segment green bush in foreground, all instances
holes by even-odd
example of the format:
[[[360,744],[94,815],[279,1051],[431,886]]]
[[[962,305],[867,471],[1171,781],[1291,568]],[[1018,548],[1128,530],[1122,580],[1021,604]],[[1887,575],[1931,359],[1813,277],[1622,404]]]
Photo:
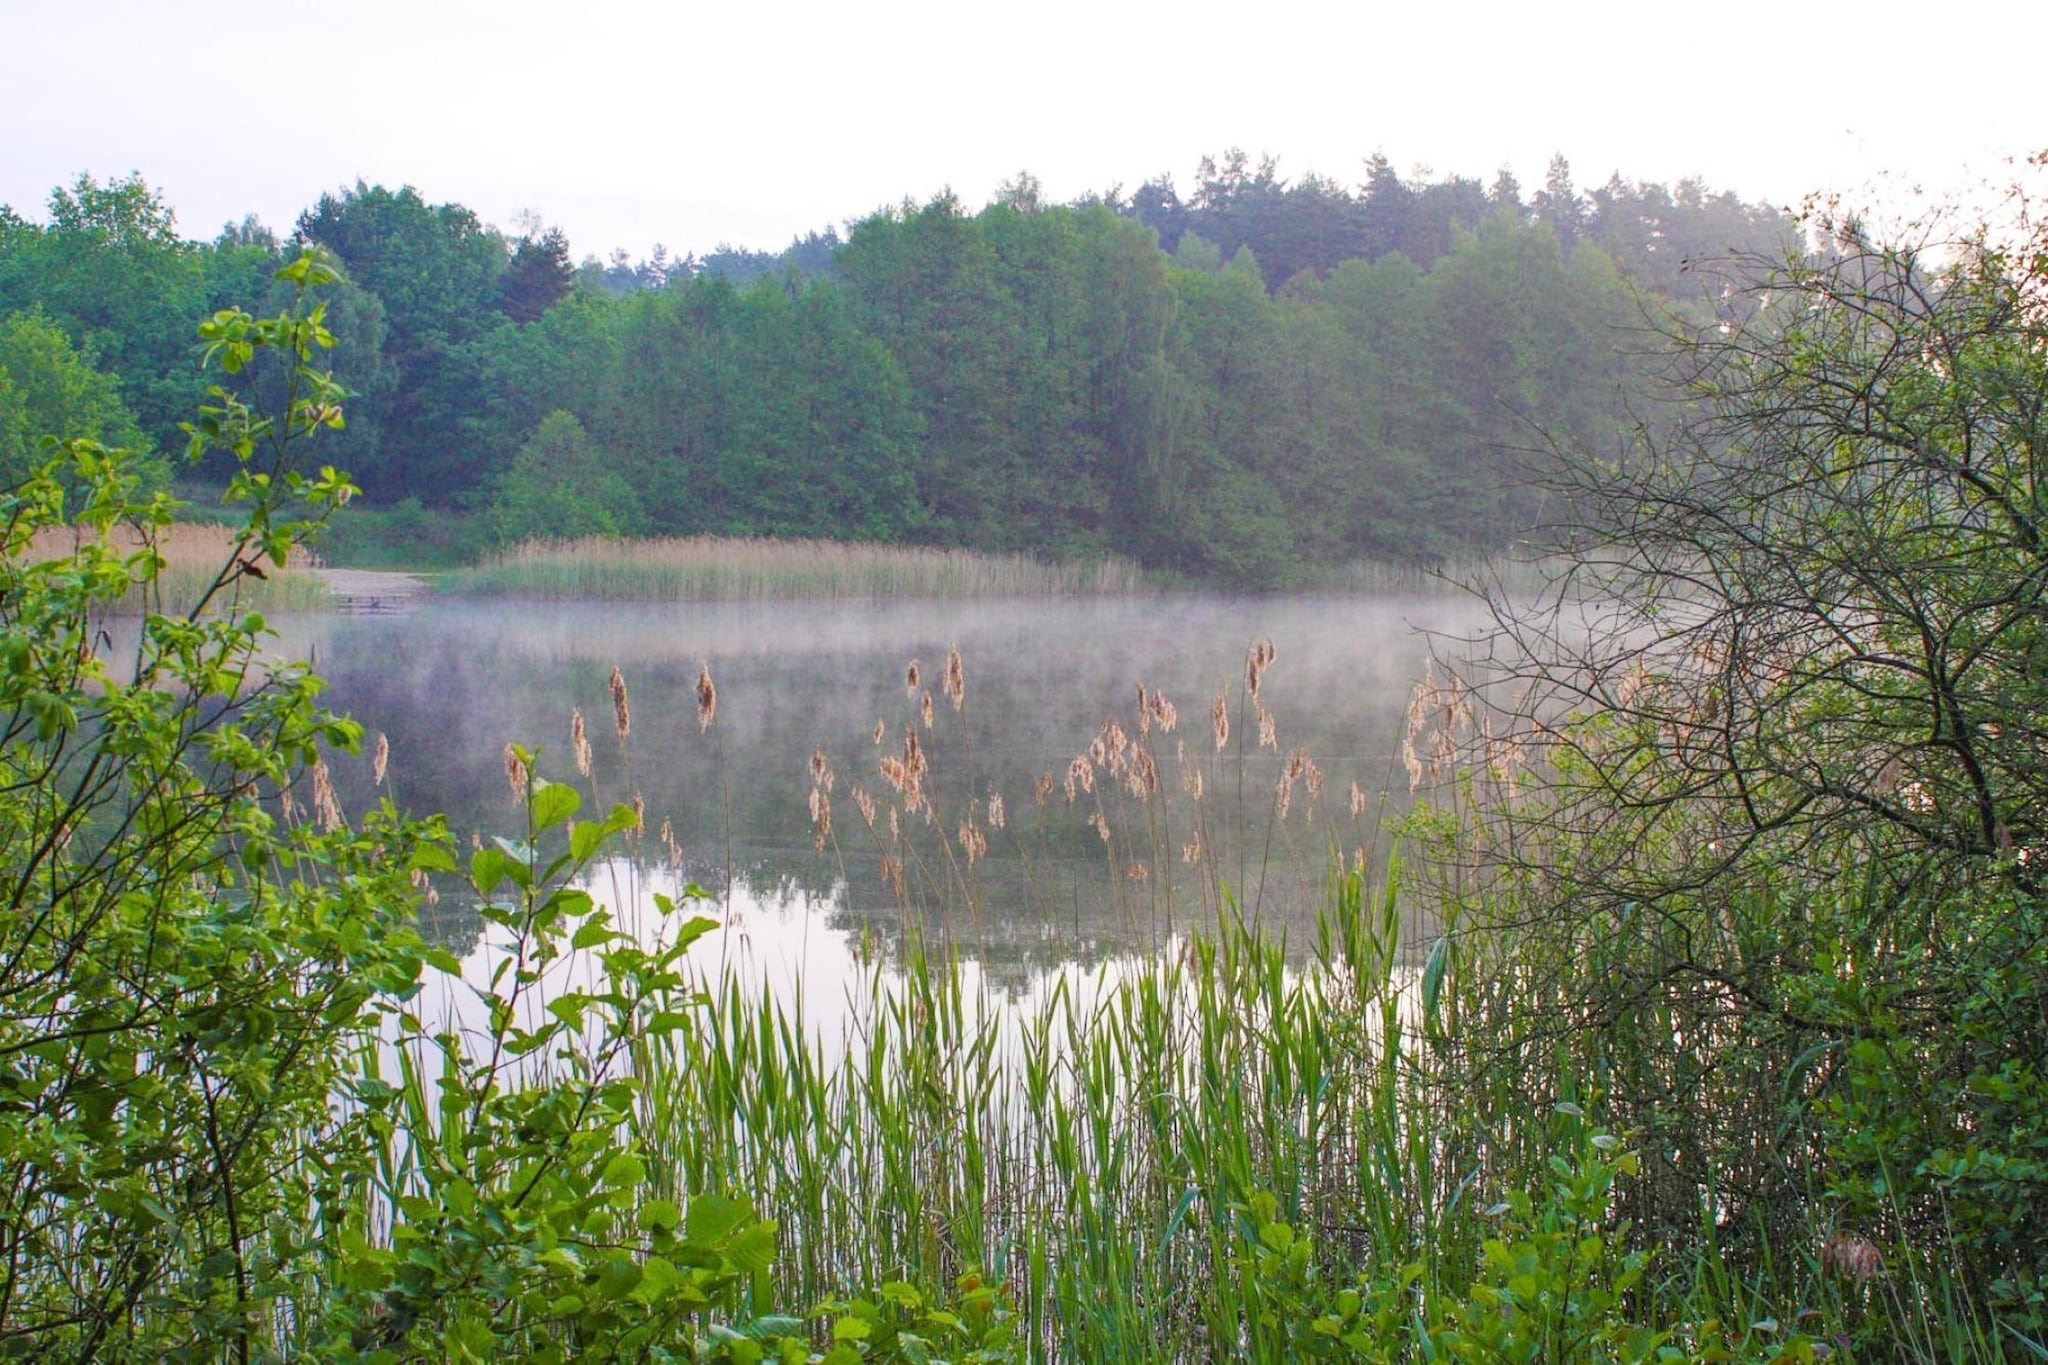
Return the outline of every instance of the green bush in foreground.
[[[149,614],[132,655],[113,660],[101,620],[162,567],[153,547],[119,550],[113,532],[125,522],[161,530],[172,510],[165,497],[140,498],[129,459],[84,440],[0,499],[8,546],[0,574],[0,888],[0,1169],[0,1350],[78,1358],[166,1358],[202,1342],[246,1359],[286,1304],[302,1297],[336,1163],[345,1158],[330,1114],[350,1043],[380,991],[402,989],[419,971],[408,881],[437,832],[377,811],[357,831],[341,825],[325,782],[321,746],[354,747],[358,729],[317,706],[319,683],[302,667],[261,662],[262,617],[212,612],[263,559],[278,565],[350,491],[331,470],[310,479],[294,467],[297,447],[338,418],[335,392],[308,362],[325,337],[315,309],[264,320],[222,313],[200,331],[224,382],[193,428],[194,446],[230,449],[240,464],[229,496],[247,515],[226,564],[187,615]],[[233,388],[272,363],[285,369],[291,401],[273,418],[250,410]],[[75,550],[40,562],[27,552],[37,530],[69,521],[79,529]],[[309,790],[318,819],[280,819],[279,801]],[[322,276],[309,259],[287,273],[303,289]]]
[[[305,293],[333,276],[311,255],[284,271],[301,303],[275,319],[222,312],[200,329],[221,382],[191,428],[193,451],[226,450],[238,464],[224,500],[246,514],[215,584],[185,615],[148,614],[133,656],[112,661],[100,620],[163,569],[151,546],[122,550],[118,526],[166,527],[174,508],[162,495],[142,499],[127,456],[82,439],[0,500],[7,550],[0,573],[0,855],[0,1171],[0,1356],[87,1360],[420,1359],[814,1359],[806,1321],[764,1312],[775,1233],[741,1198],[650,1199],[629,1129],[636,1084],[619,1064],[629,1044],[677,1026],[695,1006],[674,968],[703,919],[656,952],[629,941],[571,880],[633,813],[572,826],[574,792],[533,780],[525,836],[477,852],[467,879],[488,919],[510,937],[474,1030],[431,1031],[413,1011],[423,968],[459,969],[413,931],[421,885],[456,868],[443,828],[380,808],[351,827],[337,806],[322,749],[355,750],[359,728],[317,706],[318,678],[265,656],[263,618],[212,610],[261,560],[280,566],[353,491],[337,472],[301,473],[303,447],[340,421],[339,392],[312,360],[330,340]],[[831,1360],[926,1359],[921,1338],[1001,1341],[1000,1305],[970,1283],[955,1313],[900,1289],[840,1306]],[[573,951],[601,958],[588,991],[552,992],[538,1017],[524,1006]],[[48,559],[30,552],[39,529],[74,524],[73,549]],[[284,398],[268,415],[246,400],[261,383]]]

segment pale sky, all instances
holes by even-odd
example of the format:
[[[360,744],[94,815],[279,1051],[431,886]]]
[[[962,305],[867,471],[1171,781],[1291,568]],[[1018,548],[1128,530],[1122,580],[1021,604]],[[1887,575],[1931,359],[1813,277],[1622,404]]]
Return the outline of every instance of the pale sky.
[[[141,171],[196,238],[252,211],[282,235],[320,194],[363,180],[463,203],[504,229],[525,209],[567,230],[576,256],[784,245],[794,235],[950,187],[976,208],[1004,181],[1029,170],[1056,201],[1169,172],[1185,193],[1199,157],[1235,147],[1356,185],[1366,156],[1489,180],[1505,164],[1533,191],[1553,151],[1566,154],[1581,190],[1610,176],[1666,182],[1693,175],[1750,199],[1795,205],[1808,191],[1919,183],[1936,192],[2005,176],[2004,158],[2048,148],[2048,112],[2032,70],[2048,44],[2048,2],[2029,0],[1823,6],[1756,0],[1434,4],[1085,0],[660,3],[656,0],[334,0],[328,4],[227,5],[176,0],[0,0],[0,202],[39,220],[53,185]]]

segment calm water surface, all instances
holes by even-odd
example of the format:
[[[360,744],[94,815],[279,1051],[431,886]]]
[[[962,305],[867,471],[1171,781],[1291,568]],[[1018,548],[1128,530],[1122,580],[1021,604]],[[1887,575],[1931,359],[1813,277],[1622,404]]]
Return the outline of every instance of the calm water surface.
[[[723,947],[826,976],[855,972],[865,946],[891,944],[912,924],[945,936],[981,969],[1023,987],[1049,967],[1155,950],[1217,914],[1227,895],[1247,916],[1297,925],[1312,919],[1331,860],[1384,846],[1381,824],[1408,804],[1408,775],[1398,756],[1406,709],[1435,632],[1456,638],[1479,625],[1475,608],[1459,598],[1173,596],[1116,599],[655,605],[437,602],[402,617],[303,617],[285,622],[283,648],[311,657],[331,684],[330,701],[391,742],[387,792],[413,812],[445,811],[458,838],[520,832],[502,761],[507,740],[538,748],[542,774],[583,786],[587,806],[643,800],[648,826],[621,897],[694,880],[713,892]],[[881,770],[914,730],[929,765],[923,806],[912,811]],[[1066,775],[1113,721],[1129,739],[1120,777],[1098,762],[1069,802]],[[1266,748],[1245,685],[1245,652],[1262,639],[1278,652],[1260,687],[1276,743]],[[336,767],[345,806],[358,811],[374,799],[367,756]],[[829,766],[832,827],[821,850],[812,816],[813,756]],[[616,666],[630,689],[631,737],[618,741],[607,681]],[[595,761],[591,779],[577,776],[569,736],[576,710],[585,716]],[[1165,695],[1179,715],[1174,728],[1139,721],[1139,687]],[[965,670],[965,705],[955,709],[940,687],[947,652],[957,647]],[[1321,776],[1318,796],[1302,768],[1282,816],[1275,795],[1297,750]],[[717,717],[700,728],[696,685],[702,667],[716,680]],[[461,947],[473,946],[476,927],[454,908],[440,929]],[[1219,752],[1210,713],[1221,692],[1232,732]],[[1138,746],[1149,756],[1160,789],[1140,798]],[[856,788],[874,803],[873,825],[864,820]],[[681,861],[657,837],[666,822]],[[921,686],[905,686],[914,659]]]

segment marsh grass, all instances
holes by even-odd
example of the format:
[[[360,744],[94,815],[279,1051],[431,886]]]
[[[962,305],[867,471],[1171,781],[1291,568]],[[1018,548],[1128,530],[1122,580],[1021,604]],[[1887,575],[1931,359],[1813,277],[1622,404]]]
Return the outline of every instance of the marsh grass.
[[[899,903],[897,933],[861,944],[864,965],[835,1001],[770,978],[744,951],[702,965],[691,1026],[635,1043],[633,1135],[649,1162],[644,1198],[682,1202],[698,1191],[744,1196],[778,1225],[777,1303],[820,1303],[893,1280],[942,1287],[969,1273],[1006,1286],[1037,1360],[1414,1359],[1428,1324],[1484,1309],[1491,1241],[1538,1259],[1569,1243],[1563,1293],[1587,1295],[1589,1330],[1658,1335],[1643,1323],[1690,1324],[1688,1346],[1752,1360],[1795,1340],[1793,1302],[1840,1319],[1859,1310],[1805,1259],[1763,1285],[1708,1256],[1637,1284],[1627,1230],[1600,1207],[1574,1224],[1558,1211],[1560,1172],[1607,1141],[1567,1054],[1517,1075],[1473,1065],[1462,1037],[1523,1025],[1533,998],[1512,964],[1407,907],[1399,868],[1347,843],[1379,815],[1329,791],[1323,824],[1309,825],[1311,758],[1269,747],[1263,678],[1275,659],[1263,642],[1247,653],[1245,677],[1184,729],[1173,703],[1143,692],[1128,726],[1108,722],[1061,774],[1000,802],[959,789],[972,662],[905,670],[907,709],[864,765],[814,755],[812,821],[823,850],[837,849],[831,795],[847,838],[873,840]],[[1062,824],[1102,847],[1101,872],[1154,949],[1006,980],[977,959],[980,908],[993,888],[973,850],[981,837],[1016,839],[1027,862]],[[1470,697],[1435,677],[1418,688],[1407,745],[1447,777],[1438,731],[1469,720]],[[1248,913],[1237,886],[1295,877],[1262,864],[1281,855],[1325,869],[1287,893],[1317,906],[1308,920]],[[629,907],[685,880],[669,855],[613,862],[596,892]],[[1346,1348],[1309,1356],[1297,1347],[1354,1294]],[[1196,893],[1193,913],[1161,894],[1168,868]],[[1144,859],[1160,872],[1134,883],[1127,868]],[[1591,1358],[1553,1344],[1546,1360]],[[879,758],[880,782],[851,775]],[[1594,1244],[1597,1267],[1572,1260]]]
[[[211,592],[210,610],[219,612],[327,610],[332,595],[319,577],[305,570],[313,566],[309,551],[298,549],[281,569],[239,543],[234,530],[225,525],[178,521],[165,527],[151,538],[162,564],[153,582],[132,587],[116,610],[136,616],[148,610],[182,616]],[[29,552],[34,560],[45,561],[71,553],[77,531],[54,526],[36,534]],[[110,545],[119,553],[130,556],[145,549],[141,532],[123,525],[110,533]]]
[[[1899,1247],[1882,1280],[1830,1273],[1825,1227],[1800,1229],[1761,1263],[1732,1260],[1708,1214],[1689,1252],[1664,1257],[1626,1217],[1630,1187],[1652,1176],[1626,1148],[1641,1136],[1602,1130],[1597,1061],[1544,1030],[1545,983],[1492,936],[1412,914],[1406,898],[1436,872],[1365,871],[1371,860],[1325,836],[1312,920],[1257,919],[1239,901],[1245,833],[1272,847],[1305,819],[1309,760],[1265,752],[1262,681],[1273,655],[1254,645],[1242,686],[1218,696],[1208,725],[1168,726],[1172,704],[1140,696],[1151,725],[1103,731],[1075,757],[1073,806],[1057,780],[1039,794],[1105,845],[1102,869],[1140,917],[1161,905],[1125,875],[1134,856],[1161,857],[1187,833],[1213,835],[1181,874],[1200,889],[1201,913],[1159,928],[1154,950],[1005,982],[971,954],[981,879],[966,829],[1016,833],[1035,795],[1012,792],[998,821],[985,794],[954,791],[946,716],[970,704],[973,663],[905,672],[912,720],[891,725],[874,791],[857,800],[826,754],[813,756],[813,792],[860,810],[840,827],[887,841],[903,918],[889,942],[867,941],[840,1000],[773,983],[746,952],[698,958],[684,1026],[634,1036],[622,1061],[634,1098],[617,1140],[646,1160],[637,1204],[679,1206],[700,1195],[742,1196],[776,1224],[774,1303],[815,1306],[897,1281],[937,1289],[970,1274],[999,1285],[1021,1320],[1028,1358],[1047,1361],[1857,1359],[1854,1343],[1904,1340],[1909,1360],[1999,1360],[2001,1345],[1974,1326],[1937,1251]],[[638,942],[650,904],[687,896],[676,842],[636,821],[641,850],[605,863],[587,885]],[[1473,721],[1469,693],[1431,677],[1418,689],[1406,746],[1422,777],[1457,785],[1442,732]],[[1170,814],[1147,746],[1200,737],[1206,782]],[[437,1105],[427,1073],[397,1078],[424,1133]],[[623,676],[608,684],[621,767],[634,741]],[[571,726],[574,766],[597,792],[586,726]],[[828,805],[811,811],[826,853],[836,845]],[[1522,1051],[1512,1070],[1480,1059],[1510,1043]],[[1496,754],[1486,780],[1505,781],[1513,760]]]
[[[825,1037],[805,1014],[802,996],[763,992],[729,968],[708,981],[702,1025],[645,1047],[636,1061],[644,1088],[640,1130],[668,1196],[695,1189],[746,1191],[780,1226],[785,1299],[801,1302],[896,1278],[940,1285],[970,1271],[1003,1279],[1049,1359],[1208,1360],[1237,1354],[1261,1298],[1240,1265],[1255,1207],[1269,1196],[1279,1219],[1312,1232],[1349,1268],[1394,1277],[1426,1251],[1453,1266],[1474,1258],[1480,1223],[1445,1173],[1406,1058],[1393,898],[1366,907],[1360,877],[1341,879],[1310,960],[1303,965],[1238,921],[1174,943],[1166,954],[1055,974],[1022,999],[1001,997],[966,962],[913,947],[896,968],[877,963],[852,990],[843,1032]]]
[[[1108,557],[1083,563],[1051,564],[1023,555],[981,554],[967,550],[803,540],[701,536],[632,540],[599,537],[521,543],[443,581],[444,590],[455,594],[516,596],[542,599],[683,601],[824,598],[956,598],[1130,593],[1142,589],[1143,578],[1132,562]]]

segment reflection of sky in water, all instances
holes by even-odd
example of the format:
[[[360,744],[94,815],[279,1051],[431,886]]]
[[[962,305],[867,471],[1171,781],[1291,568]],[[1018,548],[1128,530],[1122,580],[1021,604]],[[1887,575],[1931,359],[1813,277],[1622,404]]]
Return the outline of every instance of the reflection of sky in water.
[[[643,870],[666,863],[652,833],[671,823],[689,876],[718,892],[735,884],[723,949],[751,953],[763,972],[803,972],[806,1001],[841,995],[862,937],[891,957],[906,913],[1017,990],[1052,965],[1160,948],[1190,925],[1212,921],[1223,889],[1178,860],[1199,827],[1207,867],[1251,913],[1302,925],[1317,903],[1331,855],[1376,842],[1382,810],[1405,807],[1408,781],[1398,755],[1404,712],[1432,630],[1460,634],[1477,621],[1461,599],[1261,598],[1180,595],[1099,600],[637,604],[436,603],[400,618],[301,617],[286,621],[283,649],[311,656],[332,685],[328,700],[392,742],[390,796],[416,811],[446,811],[455,837],[516,832],[520,819],[501,770],[507,739],[539,745],[545,775],[571,780],[568,715],[583,711],[597,759],[585,809],[641,796],[651,833],[637,853]],[[887,808],[878,763],[914,725],[923,738],[946,839],[1000,791],[1009,817],[977,867],[949,866],[936,830],[903,820],[919,843],[906,905],[880,875],[886,843],[862,830],[850,789],[857,783]],[[1059,777],[1111,717],[1135,734],[1135,691],[1141,683],[1172,698],[1181,719],[1174,735],[1152,734],[1164,798],[1154,806],[1104,791],[1101,808],[1116,837],[1108,849],[1087,822],[1090,802],[1033,801],[1038,775]],[[1279,648],[1262,693],[1277,722],[1279,751],[1256,749],[1256,721],[1242,703],[1244,650],[1265,637]],[[1313,822],[1299,793],[1287,822],[1272,819],[1276,775],[1297,746],[1319,765],[1326,786]],[[823,749],[835,772],[833,844],[815,853],[808,810],[812,750]],[[632,690],[632,738],[616,742],[605,680],[616,665]],[[359,812],[373,800],[365,760],[333,763],[346,808]],[[968,703],[956,714],[936,687],[950,645],[964,656]],[[1219,757],[1209,734],[1210,701],[1231,688],[1232,747]],[[707,662],[720,690],[717,722],[700,733],[694,684]],[[903,681],[908,660],[919,659],[936,711],[926,731]],[[1206,784],[1203,809],[1186,794],[1180,745]],[[1367,795],[1368,815],[1353,821],[1345,807],[1352,782]]]
[[[761,896],[742,883],[734,887],[729,909],[684,895],[686,882],[669,871],[646,871],[620,858],[597,865],[582,884],[620,927],[648,945],[673,942],[676,929],[699,914],[720,922],[692,945],[681,966],[683,977],[711,998],[697,1018],[705,1026],[726,1002],[724,987],[736,983],[746,1001],[772,998],[829,1075],[850,1057],[864,1055],[876,1033],[876,1014],[902,999],[901,945],[878,944],[867,931],[831,927],[820,903],[799,893]],[[1122,978],[1155,969],[1143,955],[1124,954],[1089,963],[1065,962],[1022,976],[992,970],[968,955],[956,958],[965,1039],[986,1039],[992,1046],[991,1060],[1015,1081],[1023,1064],[1026,1035],[1053,1008],[1057,1019],[1089,1019]],[[467,1036],[472,1058],[481,1057],[488,1038],[489,1000],[495,978],[500,995],[510,988],[515,940],[509,931],[491,925],[462,958],[460,979],[430,972],[424,992],[410,1007],[433,1031],[451,1027]],[[535,1030],[548,1020],[548,1005],[572,991],[593,992],[604,988],[597,950],[571,950],[544,968],[539,979],[521,988],[512,1022],[520,1029]],[[673,914],[665,918],[655,902],[659,893],[674,901]],[[1048,1035],[1057,1047],[1066,1037],[1062,1028]],[[1166,952],[1181,951],[1178,939],[1161,945]],[[1011,1085],[1011,1102],[1022,1103],[1022,1091]],[[544,1052],[530,1064],[550,1065]]]

